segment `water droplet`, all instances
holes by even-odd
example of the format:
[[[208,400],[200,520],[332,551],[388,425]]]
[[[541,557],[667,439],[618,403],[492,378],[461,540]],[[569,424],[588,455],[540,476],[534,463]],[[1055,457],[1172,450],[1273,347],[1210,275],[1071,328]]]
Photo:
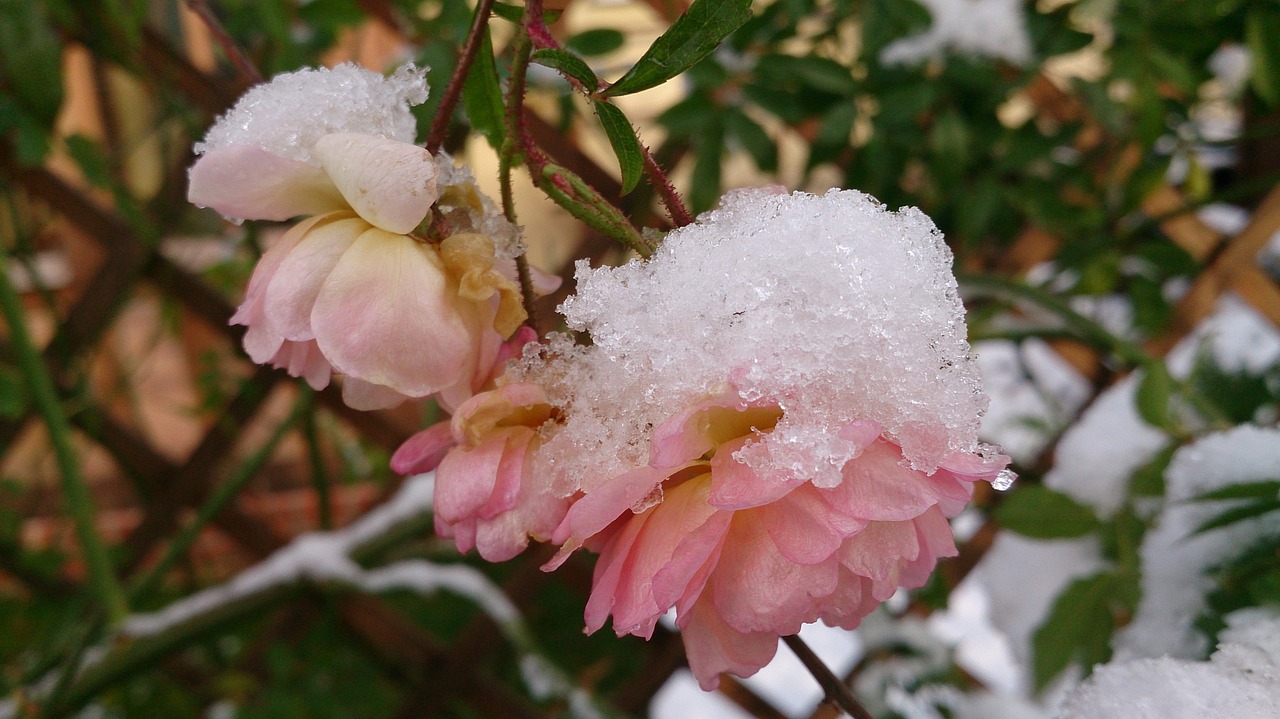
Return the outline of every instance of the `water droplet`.
[[[1005,491],[1009,489],[1018,478],[1017,473],[1009,469],[1003,469],[998,474],[991,482],[992,487],[999,491]]]

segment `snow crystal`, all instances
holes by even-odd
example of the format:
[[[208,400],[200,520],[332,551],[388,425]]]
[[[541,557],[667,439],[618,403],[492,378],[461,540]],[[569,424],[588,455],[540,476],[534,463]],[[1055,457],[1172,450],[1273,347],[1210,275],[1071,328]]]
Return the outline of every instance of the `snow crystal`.
[[[672,232],[653,258],[613,268],[578,267],[578,292],[561,307],[571,329],[589,332],[593,345],[580,348],[564,337],[553,338],[547,347],[531,347],[514,375],[542,383],[555,403],[565,408],[566,422],[549,430],[538,459],[570,490],[647,463],[649,430],[704,397],[734,386],[743,400],[777,404],[785,414],[774,430],[738,452],[736,458],[773,477],[811,479],[821,487],[839,482],[841,467],[859,448],[836,433],[854,420],[877,421],[915,468],[931,472],[950,452],[979,452],[976,431],[986,401],[966,337],[964,313],[951,270],[952,256],[931,220],[914,207],[891,212],[872,198],[856,191],[832,191],[823,196],[746,191],[725,195],[721,209],[702,215],[697,223]]]
[[[1258,541],[1269,537],[1280,543],[1280,513],[1270,513],[1199,534],[1193,533],[1198,526],[1233,506],[1231,501],[1189,501],[1200,494],[1231,485],[1263,481],[1280,477],[1280,429],[1242,425],[1226,432],[1206,436],[1176,452],[1166,473],[1166,504],[1155,529],[1146,535],[1141,549],[1142,571],[1142,599],[1131,623],[1116,636],[1115,644],[1119,656],[1154,657],[1164,655],[1183,657],[1201,657],[1208,648],[1207,638],[1192,626],[1206,607],[1205,596],[1217,586],[1205,572]]]
[[[1056,433],[1073,418],[1076,412],[1089,396],[1090,383],[1043,341],[1031,340],[1020,343],[1004,340],[986,340],[975,344],[974,348],[990,404],[982,423],[980,436],[1000,446],[1016,461],[1030,465]]]
[[[1230,717],[1234,719],[1271,719],[1280,714],[1280,663],[1276,643],[1280,630],[1280,620],[1274,612],[1251,610],[1251,616],[1243,618],[1233,615],[1238,633],[1225,640],[1208,662],[1187,661],[1166,657],[1114,662],[1097,668],[1092,676],[1068,697],[1060,719],[1199,719],[1203,717]]]
[[[367,134],[409,143],[416,139],[416,124],[409,107],[423,103],[427,99],[426,70],[407,65],[388,77],[346,62],[331,69],[304,69],[280,75],[247,91],[230,111],[220,117],[194,149],[197,154],[233,145],[251,145],[286,158],[317,164],[311,154],[312,145],[323,135],[344,132]]]
[[[1207,67],[1230,97],[1238,96],[1243,90],[1250,77],[1252,65],[1252,60],[1250,50],[1242,44],[1229,42],[1216,49],[1207,61]]]
[[[1031,59],[1032,51],[1024,17],[1023,0],[918,0],[932,14],[932,24],[925,32],[893,42],[880,52],[880,61],[887,65],[914,64],[941,56],[948,51],[974,56],[1005,60],[1015,65],[1026,65]]]

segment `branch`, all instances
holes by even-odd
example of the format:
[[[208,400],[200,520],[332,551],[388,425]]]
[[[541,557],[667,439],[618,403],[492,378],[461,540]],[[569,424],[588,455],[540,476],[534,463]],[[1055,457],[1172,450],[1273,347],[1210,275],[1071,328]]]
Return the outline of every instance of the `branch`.
[[[783,637],[784,642],[800,660],[822,687],[828,700],[856,719],[873,719],[873,715],[862,705],[847,686],[834,675],[831,671],[797,634]]]

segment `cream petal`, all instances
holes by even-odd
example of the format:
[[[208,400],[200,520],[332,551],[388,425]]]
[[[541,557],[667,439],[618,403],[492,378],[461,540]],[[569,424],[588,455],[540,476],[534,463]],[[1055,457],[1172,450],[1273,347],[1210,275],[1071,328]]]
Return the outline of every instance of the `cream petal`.
[[[364,411],[392,408],[402,403],[407,397],[393,389],[382,385],[366,382],[354,377],[349,376],[344,378],[342,395],[344,403],[353,409]]]
[[[472,366],[475,328],[459,304],[434,250],[407,237],[372,228],[361,235],[343,255],[325,281],[312,310],[311,325],[321,349],[336,369],[352,377],[384,386],[412,397],[422,397],[454,384]]]
[[[370,228],[367,222],[355,217],[346,217],[315,227],[300,238],[286,256],[281,259],[266,289],[264,297],[264,311],[269,329],[289,340],[302,341],[313,339],[315,335],[311,327],[311,313],[317,296],[333,268],[362,232]]]
[[[348,204],[324,170],[302,162],[281,157],[254,146],[233,145],[210,151],[201,157],[189,170],[188,201],[200,207],[210,207],[228,218],[281,221],[302,215],[314,215],[346,208]]]
[[[369,135],[349,133],[335,133],[320,138],[311,150],[346,201],[357,213],[371,224],[389,232],[403,234],[411,232],[425,217],[439,195],[436,184],[437,167],[430,153],[414,145]]]

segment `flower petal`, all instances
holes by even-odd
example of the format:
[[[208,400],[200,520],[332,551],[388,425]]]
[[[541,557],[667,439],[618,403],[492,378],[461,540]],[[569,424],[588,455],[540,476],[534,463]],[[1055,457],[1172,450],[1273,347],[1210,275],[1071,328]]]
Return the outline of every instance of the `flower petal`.
[[[435,469],[455,443],[449,421],[442,421],[416,433],[399,446],[390,459],[390,468],[398,474],[404,475],[421,474]]]
[[[414,230],[425,217],[438,197],[436,182],[437,167],[430,153],[414,145],[369,135],[350,133],[337,133],[320,137],[311,151],[347,202],[359,215],[371,224],[391,233],[406,234]]]
[[[694,605],[692,612],[682,617],[681,628],[689,665],[703,690],[711,691],[718,687],[721,673],[729,673],[745,678],[754,674],[772,659],[777,650],[778,636],[769,632],[739,632],[723,621],[709,600],[705,599]]]
[[[335,368],[350,376],[387,387],[411,397],[424,396],[454,384],[473,361],[475,325],[465,306],[459,306],[434,250],[407,237],[372,228],[361,235],[336,264],[323,285],[312,310],[311,323],[318,344]]]
[[[255,146],[232,145],[207,152],[189,170],[188,201],[200,207],[211,207],[228,218],[283,221],[302,215],[315,215],[347,208],[347,203],[323,170],[303,162],[280,157]]]
[[[316,226],[300,238],[286,256],[281,259],[266,289],[263,299],[263,311],[270,330],[288,340],[301,341],[315,339],[311,324],[311,315],[315,300],[333,268],[355,241],[370,225],[355,216],[348,216]]]
[[[445,456],[436,471],[435,498],[434,508],[437,516],[450,523],[473,518],[492,496],[499,469],[506,450],[506,437],[501,433],[473,449],[456,447]]]

